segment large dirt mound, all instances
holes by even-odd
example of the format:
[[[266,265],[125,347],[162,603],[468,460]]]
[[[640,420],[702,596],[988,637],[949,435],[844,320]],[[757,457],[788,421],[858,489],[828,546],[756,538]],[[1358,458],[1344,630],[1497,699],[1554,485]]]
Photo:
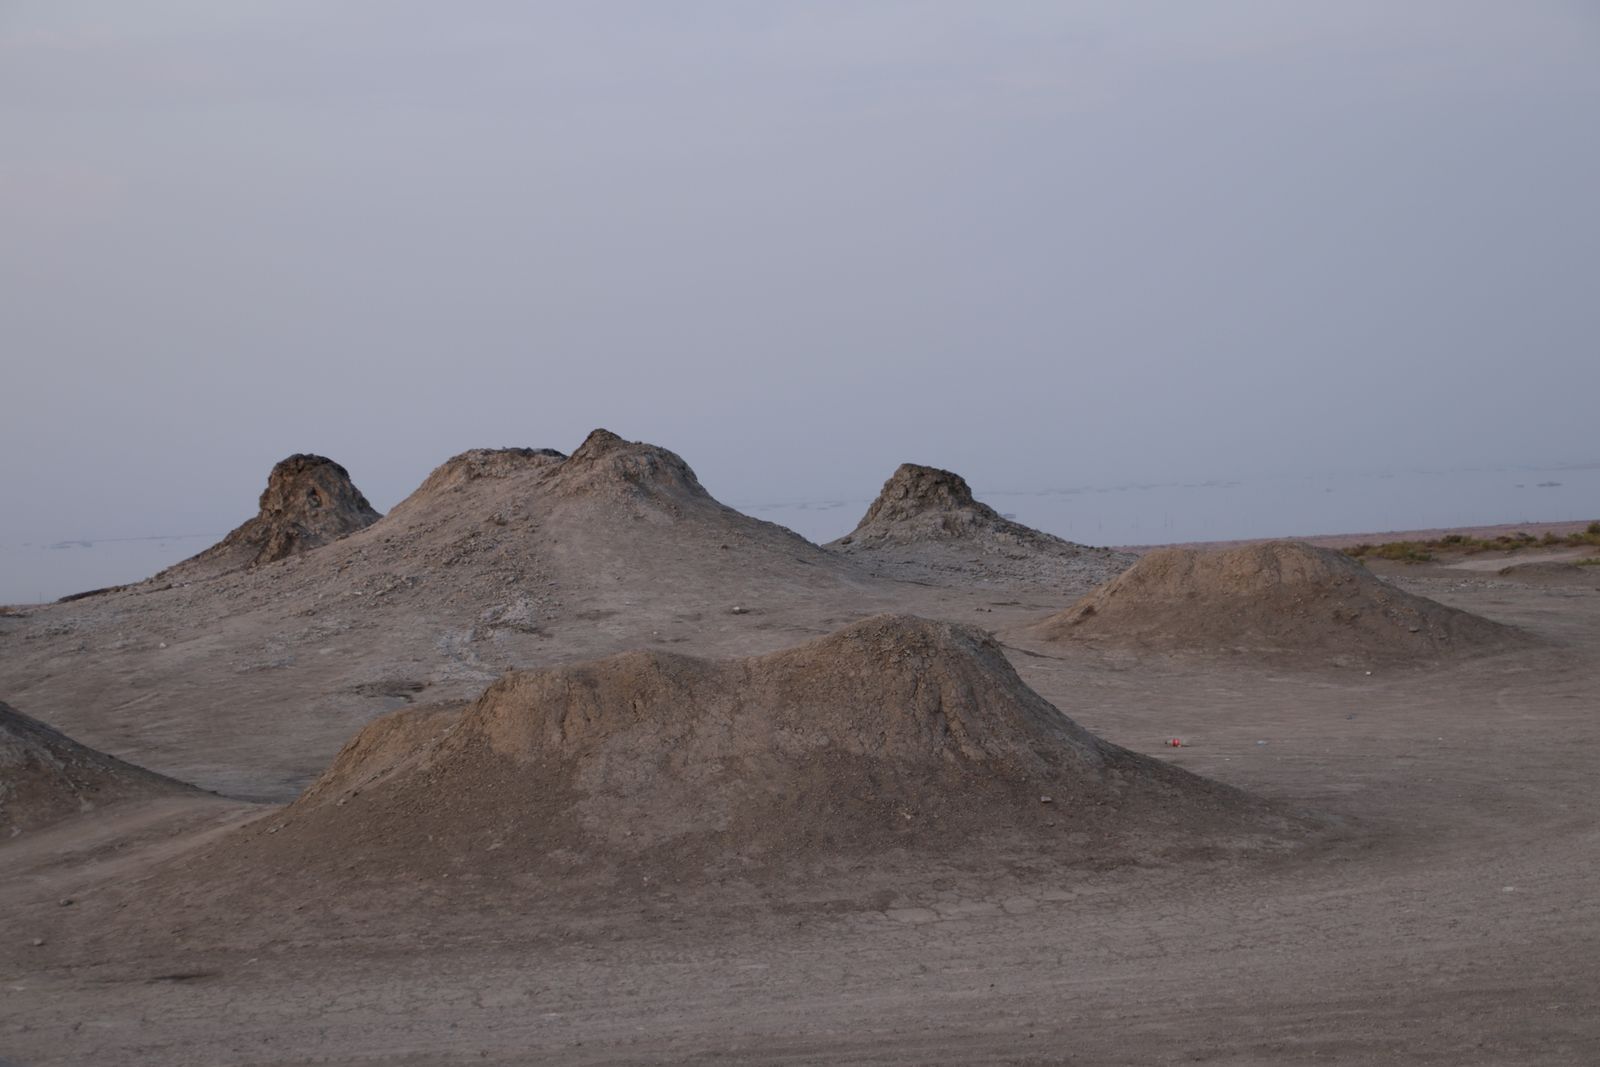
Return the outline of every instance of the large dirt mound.
[[[891,576],[915,579],[940,579],[1084,589],[1110,577],[1132,562],[1131,556],[1077,544],[1010,520],[976,499],[966,481],[954,472],[907,462],[894,471],[853,532],[827,545],[828,549],[867,561]]]
[[[327,544],[373,524],[381,517],[354,484],[345,468],[326,457],[297,453],[277,463],[270,472],[267,486],[260,497],[258,514],[229,533],[222,541],[203,552],[167,570],[157,577],[194,579],[275,562]]]
[[[1261,653],[1367,659],[1423,659],[1505,648],[1523,640],[1519,631],[1390,586],[1343,553],[1298,542],[1273,542],[1214,552],[1167,548],[1146,554],[1132,568],[1067,609],[1031,628],[1032,635],[1049,640],[1082,640],[1180,651]]]
[[[370,725],[345,748],[328,772],[288,809],[237,832],[218,861],[293,867],[331,863],[340,871],[483,874],[499,869],[531,876],[583,870],[725,871],[809,857],[872,854],[896,845],[953,854],[987,843],[1023,840],[1065,859],[1093,853],[1110,842],[1148,848],[1230,836],[1234,845],[1260,842],[1289,824],[1244,794],[1102,741],[1069,720],[1019,679],[992,638],[975,629],[905,616],[877,616],[795,649],[725,662],[642,651],[570,666],[507,674],[464,711],[401,712]]]
[[[40,722],[0,702],[0,841],[75,813],[92,809],[119,799],[191,791],[189,786],[121,761],[80,744]]]

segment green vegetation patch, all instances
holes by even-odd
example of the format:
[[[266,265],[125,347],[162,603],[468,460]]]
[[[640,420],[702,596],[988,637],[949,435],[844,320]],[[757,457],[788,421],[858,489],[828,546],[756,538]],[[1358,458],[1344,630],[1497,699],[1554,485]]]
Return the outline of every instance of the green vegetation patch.
[[[1522,531],[1491,538],[1478,538],[1462,534],[1452,534],[1433,540],[1397,541],[1378,544],[1364,543],[1345,549],[1346,554],[1358,559],[1375,558],[1410,563],[1422,563],[1432,561],[1440,555],[1468,555],[1491,551],[1512,552],[1527,548],[1600,546],[1600,521],[1589,523],[1585,530],[1562,535],[1547,532],[1541,539]],[[1585,559],[1578,562],[1585,565],[1600,565],[1600,559]]]

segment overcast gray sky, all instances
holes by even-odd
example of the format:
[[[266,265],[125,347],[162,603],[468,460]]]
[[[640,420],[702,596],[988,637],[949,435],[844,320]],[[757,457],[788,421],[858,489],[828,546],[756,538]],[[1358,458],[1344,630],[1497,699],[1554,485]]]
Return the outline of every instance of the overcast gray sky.
[[[295,450],[331,454],[386,508],[449,455],[472,446],[574,446],[597,425],[679,450],[724,500],[870,493],[901,459],[948,465],[993,488],[1419,465],[1597,461],[1600,384],[1600,4],[1573,2],[943,2],[331,2],[327,0],[6,0],[0,7],[0,320],[3,332],[0,538],[218,531],[246,516],[272,462]]]

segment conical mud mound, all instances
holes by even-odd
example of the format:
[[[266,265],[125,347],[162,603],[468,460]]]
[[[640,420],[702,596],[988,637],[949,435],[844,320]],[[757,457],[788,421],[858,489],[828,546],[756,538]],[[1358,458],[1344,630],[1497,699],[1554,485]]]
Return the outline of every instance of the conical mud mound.
[[[631,653],[579,665],[507,674],[464,711],[402,712],[371,725],[346,747],[328,773],[283,813],[241,830],[227,846],[229,862],[306,864],[333,857],[344,872],[403,869],[415,873],[621,869],[641,863],[682,873],[870,853],[895,845],[955,855],[1004,840],[1070,859],[1111,841],[1262,840],[1290,825],[1245,795],[1102,741],[1068,719],[1019,680],[995,642],[978,630],[903,616],[877,616],[794,650],[749,659],[716,661],[654,653]]]
[[[1048,543],[1078,549],[1082,547],[1006,519],[990,507],[975,500],[969,486],[960,475],[946,470],[909,463],[897,467],[852,533],[834,543],[840,547],[858,550],[935,541],[967,541],[994,538],[1007,539],[1018,544]]]
[[[974,581],[1084,589],[1109,577],[1133,561],[1130,556],[1080,545],[1012,521],[975,499],[963,477],[950,471],[908,463],[896,469],[853,532],[829,544],[827,549],[866,561],[890,576],[917,579],[941,577],[958,582]]]
[[[1213,552],[1170,548],[1151,552],[1123,574],[1029,631],[1032,636],[1052,641],[1073,640],[1174,651],[1227,652],[1363,659],[1425,659],[1503,649],[1523,641],[1519,631],[1387,585],[1343,553],[1296,542],[1275,542]]]
[[[188,786],[91,749],[0,702],[0,844],[14,835],[118,800],[192,791]]]
[[[257,566],[293,556],[327,544],[369,526],[381,517],[351,480],[345,468],[326,457],[297,453],[274,465],[260,499],[258,514],[229,533],[219,544],[169,569],[159,577],[193,579]]]

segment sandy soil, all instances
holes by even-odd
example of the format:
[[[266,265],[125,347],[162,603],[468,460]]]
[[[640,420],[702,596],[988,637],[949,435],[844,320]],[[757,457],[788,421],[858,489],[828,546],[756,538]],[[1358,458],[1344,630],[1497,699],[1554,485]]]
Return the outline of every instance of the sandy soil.
[[[1012,644],[1004,652],[1028,685],[1100,737],[1322,819],[1327,831],[1288,851],[1074,865],[980,840],[955,855],[909,849],[825,863],[784,882],[638,884],[631,899],[585,901],[477,882],[397,879],[318,899],[296,896],[293,877],[267,878],[236,907],[198,892],[178,908],[153,896],[168,871],[289,799],[362,723],[410,698],[452,698],[483,682],[461,666],[463,649],[492,649],[521,667],[570,662],[669,635],[671,651],[726,658],[788,648],[878,610],[901,610],[1012,633],[1062,607],[1084,590],[1015,591],[890,581],[793,550],[780,567],[763,531],[717,516],[719,541],[676,545],[679,574],[633,563],[661,556],[662,527],[604,538],[611,589],[594,580],[515,642],[470,630],[482,607],[362,615],[333,577],[382,552],[382,523],[284,569],[272,587],[227,578],[203,603],[195,589],[119,595],[0,619],[0,683],[15,706],[110,752],[250,798],[168,797],[88,814],[0,845],[0,1060],[16,1064],[914,1063],[1575,1064],[1600,1063],[1600,902],[1592,883],[1599,852],[1600,578],[1553,583],[1436,566],[1373,569],[1403,588],[1532,632],[1541,642],[1444,666],[1342,669],[1158,656],[1106,649]],[[341,673],[309,638],[279,667],[256,665],[283,629],[328,614],[351,624],[315,639],[346,663]],[[539,556],[549,580],[578,587],[574,518],[553,512],[539,521],[563,543]],[[396,660],[430,684],[415,694],[367,696],[351,689]],[[732,542],[751,554],[766,546],[746,570],[725,566],[710,587],[690,582]],[[334,706],[318,692],[350,692]]]

